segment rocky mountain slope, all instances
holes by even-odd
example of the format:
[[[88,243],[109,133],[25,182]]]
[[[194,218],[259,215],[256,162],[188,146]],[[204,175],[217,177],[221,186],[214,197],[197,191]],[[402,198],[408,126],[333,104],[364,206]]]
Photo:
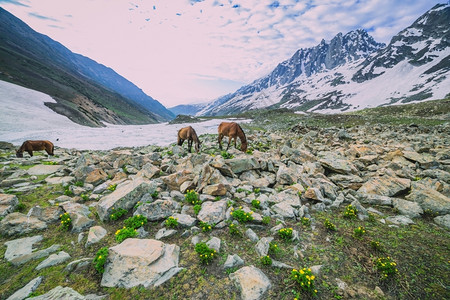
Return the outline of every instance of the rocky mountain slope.
[[[253,124],[245,124],[249,147],[248,154],[232,148],[225,152],[218,151],[216,135],[200,135],[203,145],[201,153],[186,153],[185,146],[124,148],[107,151],[81,151],[57,148],[54,157],[39,155],[17,159],[8,145],[1,145],[0,194],[0,298],[22,299],[31,294],[39,299],[68,295],[77,299],[215,299],[219,298],[270,299],[312,298],[313,293],[320,299],[407,299],[448,298],[446,283],[450,281],[448,269],[450,217],[450,126],[442,120],[439,125],[408,124],[395,126],[381,123],[351,126],[342,122],[340,126],[311,126],[306,120],[286,130],[251,130]],[[307,288],[300,284],[300,278],[306,279]]]
[[[289,59],[279,64],[270,74],[247,85],[206,105],[202,108],[193,108],[197,115],[228,115],[261,108],[288,108],[305,111],[326,112],[336,112],[406,102],[445,98],[450,92],[450,49],[449,45],[450,5],[442,4],[434,7],[411,25],[394,36],[387,47],[374,41],[364,30],[352,31],[344,35],[340,33],[328,42],[323,40],[315,47],[299,50]]]
[[[58,104],[48,104],[52,109],[59,113],[67,116],[79,124],[93,126],[101,126],[102,121],[115,124],[137,124],[152,123],[169,120],[175,116],[157,101],[144,93],[136,86],[109,68],[81,55],[73,53],[61,44],[44,35],[37,33],[24,23],[0,7],[0,79],[21,85],[48,94],[56,100]]]

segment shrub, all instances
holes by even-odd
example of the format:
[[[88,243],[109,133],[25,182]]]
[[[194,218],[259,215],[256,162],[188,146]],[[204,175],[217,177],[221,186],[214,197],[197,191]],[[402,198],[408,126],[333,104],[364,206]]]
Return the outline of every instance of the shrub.
[[[344,213],[344,217],[350,219],[356,219],[357,217],[357,212],[358,212],[356,208],[351,205],[348,205]]]
[[[203,232],[208,232],[212,230],[213,228],[213,226],[208,223],[204,222],[199,222],[199,225]]]
[[[69,230],[72,224],[72,221],[70,217],[69,213],[66,212],[60,215],[61,223],[61,228],[64,230]]]
[[[293,229],[291,228],[281,228],[280,230],[279,228],[278,234],[280,237],[281,238],[285,240],[291,240],[293,235]]]
[[[376,260],[376,267],[378,271],[382,273],[381,277],[382,279],[386,279],[391,276],[395,275],[398,271],[396,262],[392,260],[389,256],[385,257],[381,257]]]
[[[88,201],[89,200],[89,196],[85,194],[81,194],[80,197],[81,197],[83,201]]]
[[[254,208],[259,209],[261,208],[260,203],[260,201],[255,199],[254,201],[253,199],[251,203]]]
[[[196,205],[201,204],[200,199],[199,201],[198,194],[193,190],[187,190],[187,193],[185,195],[185,200],[189,203],[193,205]]]
[[[153,191],[155,192],[151,193],[151,197],[154,199],[156,199],[157,198],[159,194],[158,191]]]
[[[234,157],[235,156],[231,154],[226,151],[221,151],[221,156],[225,159],[230,159]]]
[[[229,233],[232,235],[238,236],[242,236],[242,232],[239,230],[238,226],[234,224],[230,224],[229,227]]]
[[[241,208],[236,210],[235,211],[233,207],[232,206],[230,214],[233,218],[237,220],[241,223],[245,223],[253,220],[253,215],[252,217],[253,212],[251,211],[247,213],[242,210]]]
[[[93,261],[94,267],[100,274],[103,274],[104,272],[104,265],[106,262],[109,252],[108,248],[107,247],[103,247],[97,251],[96,255]]]
[[[336,227],[332,222],[327,219],[325,219],[324,225],[327,230],[332,231],[336,231]]]
[[[276,256],[281,250],[276,243],[272,242],[269,243],[269,248],[268,253],[271,255]]]
[[[136,215],[125,220],[124,223],[125,227],[136,229],[147,224],[147,218],[141,215]]]
[[[64,195],[68,196],[70,197],[74,195],[73,191],[70,190],[70,186],[66,186],[65,188]]]
[[[198,215],[198,214],[201,209],[201,205],[199,204],[195,205],[194,205],[193,209],[195,214]]]
[[[114,207],[112,208],[113,212],[110,216],[110,220],[115,221],[122,217],[124,215],[129,211],[126,210],[121,208],[117,209],[115,209]]]
[[[383,251],[383,247],[381,243],[377,241],[372,241],[371,240],[370,245],[372,248],[373,249],[377,251]]]
[[[314,287],[314,283],[315,277],[312,273],[310,268],[305,268],[298,270],[294,269],[292,270],[290,278],[296,283],[297,283],[297,287],[300,292],[304,292],[313,296],[317,294],[317,290]]]
[[[262,219],[262,223],[266,225],[270,224],[271,218],[268,216],[264,216]]]
[[[202,263],[207,264],[211,261],[213,260],[216,255],[217,251],[208,247],[205,242],[200,242],[195,245],[195,250],[199,255],[199,257]]]
[[[302,217],[301,220],[301,224],[305,226],[309,226],[311,225],[311,221],[310,219],[306,217]]]
[[[267,254],[266,256],[262,256],[260,259],[261,264],[264,265],[272,265],[272,260]]]
[[[166,219],[165,224],[166,226],[170,228],[174,228],[178,227],[178,219],[173,217],[174,216],[170,216],[170,217]]]
[[[254,188],[253,191],[255,194],[260,194],[260,188]]]
[[[120,243],[124,240],[128,238],[131,238],[137,236],[137,232],[136,229],[127,227],[123,227],[122,229],[117,230],[115,234],[116,240],[116,241]]]
[[[366,232],[365,228],[361,226],[360,226],[354,229],[354,236],[357,238],[359,238],[363,236]]]
[[[116,190],[117,184],[112,184],[111,186],[110,184],[107,188],[107,190],[111,191],[112,192]]]
[[[83,187],[84,186],[84,182],[82,181],[77,181],[77,183],[76,181],[74,185],[78,187]]]

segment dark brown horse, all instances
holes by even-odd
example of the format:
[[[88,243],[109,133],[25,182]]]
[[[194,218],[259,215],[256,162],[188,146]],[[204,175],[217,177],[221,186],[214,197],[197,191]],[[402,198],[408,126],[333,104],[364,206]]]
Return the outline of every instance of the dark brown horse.
[[[39,151],[44,150],[46,151],[48,155],[54,155],[54,145],[50,141],[44,140],[35,140],[37,141],[30,140],[26,140],[16,152],[16,156],[20,158],[23,157],[23,153],[24,151],[28,152],[30,156],[33,156],[33,151]]]
[[[247,149],[247,140],[244,132],[240,126],[237,123],[233,122],[223,122],[219,125],[218,130],[218,137],[219,147],[222,151],[222,146],[221,142],[223,137],[226,136],[229,138],[228,141],[227,151],[229,147],[231,140],[234,139],[234,145],[236,149],[236,141],[237,137],[239,137],[241,141],[241,151],[245,152]]]
[[[182,128],[178,132],[178,145],[181,146],[185,140],[188,140],[188,151],[191,152],[192,144],[194,141],[195,143],[195,148],[197,152],[197,154],[200,150],[201,143],[194,129],[190,126]]]

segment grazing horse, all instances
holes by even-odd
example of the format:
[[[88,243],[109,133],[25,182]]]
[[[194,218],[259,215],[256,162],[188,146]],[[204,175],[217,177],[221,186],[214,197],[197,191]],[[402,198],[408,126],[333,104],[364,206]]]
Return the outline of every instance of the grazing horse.
[[[241,127],[237,123],[233,122],[223,122],[219,125],[218,130],[218,137],[219,147],[222,151],[222,146],[221,142],[223,137],[226,136],[229,138],[228,143],[227,150],[228,150],[231,140],[234,139],[234,145],[236,148],[236,141],[237,137],[239,137],[241,141],[241,151],[245,152],[247,149],[247,140],[244,132]]]
[[[44,150],[46,151],[48,155],[54,155],[54,145],[50,141],[44,140],[35,140],[37,141],[30,140],[26,140],[16,152],[16,156],[20,158],[23,157],[23,153],[24,151],[28,152],[30,156],[33,156],[33,151],[37,151]]]
[[[178,132],[178,140],[177,144],[182,147],[183,142],[188,139],[188,151],[191,152],[192,144],[194,141],[195,143],[195,148],[197,152],[197,154],[200,150],[201,143],[194,129],[190,126],[182,128]]]

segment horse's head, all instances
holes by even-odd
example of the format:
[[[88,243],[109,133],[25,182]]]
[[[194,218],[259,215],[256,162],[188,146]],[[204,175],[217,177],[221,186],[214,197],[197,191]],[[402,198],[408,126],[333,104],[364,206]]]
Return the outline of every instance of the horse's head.
[[[198,142],[196,143],[195,144],[195,148],[197,153],[201,152],[200,151],[201,146],[201,142],[198,138]]]
[[[19,152],[19,150],[17,150],[16,153],[16,157],[21,158],[23,158],[23,152]]]
[[[242,142],[241,145],[241,150],[242,152],[246,152],[247,150],[247,143],[246,142]]]

